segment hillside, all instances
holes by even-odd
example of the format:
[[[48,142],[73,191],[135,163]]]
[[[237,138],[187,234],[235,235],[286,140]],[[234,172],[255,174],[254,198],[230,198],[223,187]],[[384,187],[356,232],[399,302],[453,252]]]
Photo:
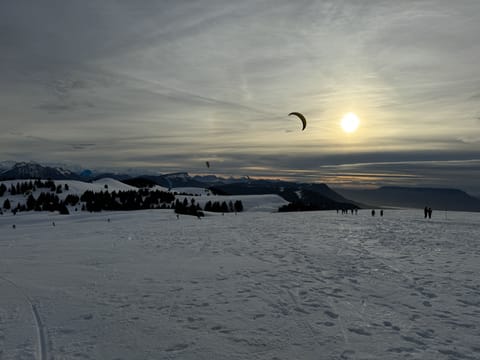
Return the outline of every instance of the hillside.
[[[355,190],[337,189],[337,192],[356,201],[364,203],[377,207],[421,208],[428,206],[437,209],[456,211],[480,211],[480,200],[472,196],[461,190],[444,188],[420,188],[398,187],[381,187],[381,188],[370,190]]]
[[[210,187],[211,191],[215,193],[227,195],[277,194],[289,202],[296,204],[295,208],[299,210],[329,210],[345,208],[346,209],[352,209],[361,207],[362,206],[346,198],[334,191],[325,184],[315,184],[295,183],[271,180],[250,180],[247,182],[243,182],[227,184],[220,184]]]
[[[181,187],[168,189],[157,185],[149,189],[140,189],[111,178],[107,178],[91,182],[85,182],[74,180],[51,181],[53,188],[37,187],[33,190],[27,189],[24,191],[12,190],[12,187],[16,188],[18,184],[35,183],[35,181],[27,180],[14,180],[0,181],[0,186],[4,185],[5,192],[0,195],[0,211],[8,198],[10,204],[9,209],[2,209],[5,213],[27,204],[28,199],[31,195],[34,199],[38,199],[42,193],[47,193],[59,198],[60,203],[66,200],[69,195],[81,197],[86,191],[97,193],[107,193],[132,192],[136,193],[135,198],[139,199],[140,205],[136,206],[132,205],[134,210],[145,208],[171,208],[177,199],[182,202],[186,199],[187,203],[191,204],[192,200],[203,209],[208,202],[213,203],[227,203],[241,201],[243,205],[243,211],[277,212],[280,207],[287,204],[287,201],[275,194],[253,195],[231,195],[225,196],[212,194],[208,189],[195,187]],[[158,201],[147,206],[145,202],[150,194],[154,194],[158,192],[169,195],[173,201],[167,203],[163,203],[158,199]],[[70,213],[78,211],[87,205],[85,201],[81,201],[76,204],[68,206]]]

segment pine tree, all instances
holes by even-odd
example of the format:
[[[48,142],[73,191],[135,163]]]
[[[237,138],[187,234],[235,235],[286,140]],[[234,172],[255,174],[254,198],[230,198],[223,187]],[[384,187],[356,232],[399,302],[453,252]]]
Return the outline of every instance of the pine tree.
[[[242,212],[243,210],[243,205],[241,201],[240,200],[236,200],[238,201],[235,201],[234,206],[236,212]]]
[[[206,211],[212,211],[212,202],[210,200],[205,204],[204,209]]]
[[[30,211],[34,209],[36,205],[36,201],[32,194],[30,194],[27,199],[26,206],[28,211]]]
[[[11,204],[8,198],[4,201],[3,206],[3,208],[7,210],[11,208]]]
[[[221,212],[224,213],[229,211],[227,203],[224,201],[223,203],[222,201],[221,208]]]

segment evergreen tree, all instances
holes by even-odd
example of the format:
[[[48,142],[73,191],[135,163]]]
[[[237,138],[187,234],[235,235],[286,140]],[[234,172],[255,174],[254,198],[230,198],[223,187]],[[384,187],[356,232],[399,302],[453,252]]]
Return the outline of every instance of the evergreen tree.
[[[235,201],[234,206],[236,212],[242,212],[243,210],[243,205],[241,201],[240,200],[236,200],[238,201]]]
[[[69,211],[65,204],[63,203],[59,204],[59,206],[58,211],[59,209],[60,214],[65,215],[69,215]]]
[[[221,212],[224,213],[229,211],[227,203],[224,201],[223,203],[222,201],[221,208]]]
[[[210,200],[205,204],[204,209],[206,211],[212,211],[212,202]]]
[[[26,206],[28,211],[30,211],[34,209],[36,205],[36,201],[32,194],[30,194],[27,199]]]
[[[3,208],[8,210],[9,209],[11,208],[11,204],[8,198],[4,201],[3,206]]]

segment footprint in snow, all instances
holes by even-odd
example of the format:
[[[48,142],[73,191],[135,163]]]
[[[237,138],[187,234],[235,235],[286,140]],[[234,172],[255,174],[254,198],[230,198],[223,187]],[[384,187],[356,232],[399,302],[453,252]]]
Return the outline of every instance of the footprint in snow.
[[[337,319],[339,316],[339,315],[335,313],[328,310],[323,312],[328,316],[333,319]]]

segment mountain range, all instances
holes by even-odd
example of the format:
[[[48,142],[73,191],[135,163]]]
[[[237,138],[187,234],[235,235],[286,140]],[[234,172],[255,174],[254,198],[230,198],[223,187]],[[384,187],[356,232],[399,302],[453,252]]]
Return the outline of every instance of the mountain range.
[[[426,206],[441,210],[462,211],[480,211],[480,200],[476,197],[472,196],[461,190],[445,188],[399,187],[387,186],[376,189],[360,190],[355,190],[337,189],[336,191],[344,196],[359,202],[368,204],[374,207],[388,207],[411,208],[423,208]]]
[[[191,176],[186,172],[155,175],[142,175],[134,176],[127,174],[103,173],[87,170],[77,173],[61,167],[44,166],[33,162],[22,162],[18,163],[0,162],[0,180],[25,179],[34,179],[71,180],[90,181],[102,178],[112,178],[137,187],[144,187],[159,185],[167,188],[196,187],[209,188],[213,193],[228,195],[244,195],[277,194],[294,205],[300,210],[342,209],[381,207],[420,208],[427,206],[437,209],[463,211],[480,211],[480,199],[457,189],[432,188],[386,187],[370,190],[332,189],[327,184],[311,183],[300,183],[277,180],[253,179],[247,177],[233,178],[224,178],[213,175],[201,176]]]
[[[69,170],[58,167],[53,167],[45,166],[32,162],[20,162],[12,165],[11,168],[4,169],[0,173],[0,180],[27,179],[35,179],[39,178],[43,179],[62,180],[84,180],[81,176],[74,172]]]

